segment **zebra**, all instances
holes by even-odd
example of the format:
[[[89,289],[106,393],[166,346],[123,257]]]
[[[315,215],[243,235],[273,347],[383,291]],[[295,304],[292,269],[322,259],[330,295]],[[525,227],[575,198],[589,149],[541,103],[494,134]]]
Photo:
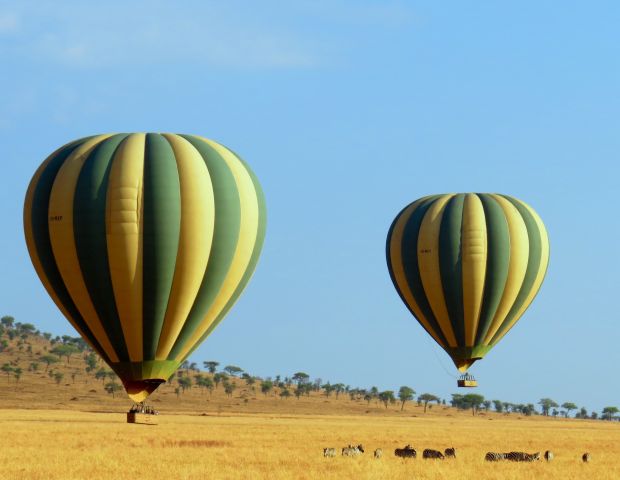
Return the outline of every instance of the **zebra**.
[[[415,449],[408,444],[403,449],[399,448],[395,449],[394,453],[396,457],[411,458],[416,458],[417,453]]]
[[[587,452],[582,455],[582,461],[585,463],[587,463],[591,461],[591,456],[589,452]]]
[[[445,457],[448,458],[456,458],[456,449],[453,447],[449,448],[446,448],[444,452]]]
[[[552,451],[548,450],[544,452],[544,457],[547,462],[552,461],[554,458],[554,454]]]
[[[506,458],[504,453],[488,452],[487,452],[485,456],[485,460],[488,461],[493,462],[500,461]]]
[[[336,455],[336,449],[334,448],[324,448],[323,451],[323,456],[326,457],[335,457]]]
[[[511,461],[518,462],[530,462],[540,460],[540,451],[533,454],[529,454],[524,452],[513,452],[515,451],[504,454],[504,458]]]
[[[354,447],[350,445],[347,447],[342,448],[342,456],[358,456],[364,453],[363,445],[359,445]]]
[[[382,451],[383,450],[379,448],[374,451],[374,458],[377,459],[381,458],[383,453]]]
[[[445,457],[440,451],[431,449],[425,449],[423,452],[423,458],[426,459],[442,459],[442,461]]]

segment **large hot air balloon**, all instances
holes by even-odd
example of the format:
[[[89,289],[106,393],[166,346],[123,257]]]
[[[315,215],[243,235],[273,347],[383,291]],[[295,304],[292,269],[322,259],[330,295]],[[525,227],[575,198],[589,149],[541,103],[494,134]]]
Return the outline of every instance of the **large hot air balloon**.
[[[516,323],[535,297],[544,279],[549,259],[549,244],[546,230],[541,220],[531,207],[519,200],[505,195],[468,193],[426,196],[405,207],[394,220],[388,233],[386,251],[390,276],[401,298],[419,323],[450,356],[459,370],[464,373],[475,361],[484,357]]]
[[[36,172],[28,188],[24,210],[24,226],[28,250],[37,273],[54,302],[80,334],[119,376],[132,400],[141,402],[176,371],[178,367],[221,321],[238,298],[254,271],[264,241],[266,216],[263,194],[257,179],[245,163],[232,151],[213,141],[194,135],[138,133],[134,134],[107,134],[84,138],[65,145],[48,157]]]

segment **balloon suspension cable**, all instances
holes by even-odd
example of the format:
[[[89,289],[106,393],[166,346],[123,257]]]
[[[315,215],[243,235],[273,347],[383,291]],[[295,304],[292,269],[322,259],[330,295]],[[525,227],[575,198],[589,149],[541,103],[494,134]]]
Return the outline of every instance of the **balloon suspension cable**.
[[[436,349],[432,346],[430,347],[437,361],[440,365],[446,374],[454,379],[458,379],[459,378],[455,375],[454,375],[446,368],[441,359],[437,354]]]

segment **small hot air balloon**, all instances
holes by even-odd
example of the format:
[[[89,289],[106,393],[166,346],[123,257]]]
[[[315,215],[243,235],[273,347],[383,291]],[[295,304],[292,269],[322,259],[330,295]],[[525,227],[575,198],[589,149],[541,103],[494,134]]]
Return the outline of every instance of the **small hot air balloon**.
[[[177,368],[214,329],[235,303],[255,269],[264,240],[266,216],[263,194],[257,179],[245,163],[232,151],[213,141],[194,135],[138,133],[134,134],[106,134],[81,139],[63,146],[47,158],[36,172],[28,188],[24,210],[24,227],[28,249],[37,274],[57,306],[80,334],[120,377],[130,398],[139,403],[175,373]]]
[[[546,230],[541,220],[531,207],[519,200],[505,195],[468,193],[426,196],[408,205],[395,218],[388,233],[386,246],[387,262],[391,278],[402,300],[421,325],[450,356],[459,370],[464,373],[477,360],[481,359],[499,342],[521,317],[536,295],[544,279],[549,259],[549,244]],[[476,386],[473,378],[468,375],[461,378],[460,386]]]

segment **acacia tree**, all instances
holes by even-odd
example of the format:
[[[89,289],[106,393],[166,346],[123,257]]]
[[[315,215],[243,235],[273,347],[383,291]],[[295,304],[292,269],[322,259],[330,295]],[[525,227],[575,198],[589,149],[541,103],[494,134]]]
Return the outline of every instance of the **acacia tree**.
[[[561,407],[566,410],[564,411],[565,417],[568,417],[570,413],[571,410],[574,410],[578,408],[577,405],[571,402],[566,402],[561,405]]]
[[[297,372],[292,376],[292,380],[296,382],[298,386],[304,383],[307,383],[309,379],[310,378],[308,374],[304,372]]]
[[[423,393],[425,394],[421,394],[418,398],[418,401],[424,403],[424,413],[426,413],[427,409],[428,403],[434,401],[438,403],[438,405],[440,401],[439,397],[429,393]]]
[[[186,390],[191,388],[192,384],[192,382],[191,378],[187,376],[183,376],[183,377],[177,379],[179,385],[183,392],[184,394]]]
[[[472,410],[472,415],[475,416],[478,409],[479,409],[480,405],[484,403],[484,396],[477,394],[468,394],[464,395],[462,399],[464,403],[470,406]]]
[[[7,374],[7,383],[9,383],[10,375],[13,371],[13,367],[8,363],[4,363],[0,368],[3,372]]]
[[[235,377],[239,374],[243,372],[243,371],[244,370],[237,366],[233,365],[227,365],[223,370],[231,376]]]
[[[260,385],[261,389],[261,392],[266,396],[272,390],[273,386],[273,382],[270,380],[263,380]]]
[[[205,361],[203,362],[204,368],[206,368],[209,372],[209,373],[213,374],[215,373],[218,366],[219,366],[219,362],[215,361]]]
[[[620,411],[617,407],[613,406],[606,406],[602,411],[602,418],[606,419],[610,421],[614,418],[615,414],[616,414]]]
[[[104,388],[107,393],[112,395],[114,399],[115,397],[115,393],[121,390],[122,388],[119,384],[114,381],[111,381],[106,384]]]
[[[407,386],[401,386],[398,393],[398,397],[401,402],[401,412],[404,408],[404,406],[407,400],[408,401],[413,400],[414,396],[416,392],[411,388]]]
[[[541,407],[542,412],[544,416],[548,416],[550,412],[551,408],[557,408],[559,405],[553,400],[549,398],[543,398],[537,403],[542,406]]]
[[[394,392],[390,390],[385,391],[381,392],[378,395],[379,400],[383,403],[386,409],[387,409],[389,403],[395,402],[396,398],[395,400]]]

